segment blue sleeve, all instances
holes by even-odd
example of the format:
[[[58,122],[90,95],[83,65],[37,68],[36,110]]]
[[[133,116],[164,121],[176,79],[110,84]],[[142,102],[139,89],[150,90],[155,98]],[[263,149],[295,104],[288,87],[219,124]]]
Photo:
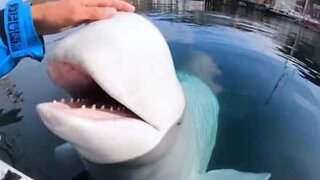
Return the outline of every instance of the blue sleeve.
[[[31,7],[30,3],[24,3],[20,0],[10,0],[3,11],[1,11],[0,20],[0,71],[0,78],[8,73],[19,63],[22,58],[29,57],[39,61],[43,60],[44,52],[44,46],[42,37],[39,36],[34,26],[31,11]]]

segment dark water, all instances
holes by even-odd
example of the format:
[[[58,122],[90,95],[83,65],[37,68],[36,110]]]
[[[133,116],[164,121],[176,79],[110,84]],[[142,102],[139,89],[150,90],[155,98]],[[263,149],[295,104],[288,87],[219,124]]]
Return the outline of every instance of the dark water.
[[[147,3],[139,4],[139,11],[153,21],[167,39],[174,58],[176,69],[187,71],[201,78],[217,94],[220,105],[219,125],[217,143],[208,169],[232,168],[244,171],[257,172],[272,172],[272,180],[320,180],[320,33],[300,27],[294,23],[281,18],[267,16],[262,12],[231,7],[219,7],[215,12],[197,11],[203,7],[198,4],[178,4],[174,1],[168,5]],[[48,131],[40,121],[35,111],[35,105],[40,102],[47,101],[67,96],[50,82],[46,74],[46,61],[39,63],[29,60],[25,60],[4,80],[0,84],[0,116],[0,130],[2,134],[0,144],[0,157],[10,163],[14,163],[17,168],[38,179],[57,179],[54,169],[53,156],[54,147],[63,142]],[[52,44],[49,37],[46,51],[50,51]],[[186,10],[199,9],[194,11]]]

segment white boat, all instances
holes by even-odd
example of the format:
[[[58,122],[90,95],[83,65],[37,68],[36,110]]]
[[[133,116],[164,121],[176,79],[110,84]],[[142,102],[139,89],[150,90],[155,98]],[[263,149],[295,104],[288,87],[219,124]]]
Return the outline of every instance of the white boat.
[[[0,179],[5,179],[6,173],[7,175],[7,177],[10,173],[11,175],[9,176],[16,177],[20,176],[20,180],[32,180],[32,178],[31,178],[19,171],[12,167],[6,163],[4,161],[0,160]],[[8,173],[9,173],[8,175],[7,173]],[[16,179],[18,179],[17,177]]]

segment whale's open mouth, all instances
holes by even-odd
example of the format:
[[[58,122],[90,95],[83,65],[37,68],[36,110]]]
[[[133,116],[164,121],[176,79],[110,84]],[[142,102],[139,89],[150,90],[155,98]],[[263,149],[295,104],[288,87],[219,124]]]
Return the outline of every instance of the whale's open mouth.
[[[129,118],[139,120],[144,120],[132,111],[112,97],[98,85],[94,79],[80,66],[67,62],[60,61],[50,62],[49,69],[49,73],[51,77],[56,84],[62,88],[71,96],[70,99],[53,100],[52,105],[57,108],[63,109],[74,115],[83,117],[83,118],[95,120],[103,119],[105,120],[110,119],[125,118]]]
[[[152,125],[151,119],[140,117],[132,110],[127,107],[126,100],[122,95],[114,99],[111,94],[114,87],[102,88],[84,67],[66,61],[56,60],[49,62],[48,71],[50,77],[54,84],[66,91],[70,95],[69,99],[54,100],[51,102],[42,103],[37,106],[38,113],[46,126],[53,132],[62,138],[72,143],[84,157],[96,163],[119,162],[138,156],[150,150],[160,141],[161,137],[158,129]],[[131,149],[129,153],[126,150]],[[113,153],[113,156],[108,155]],[[118,102],[123,101],[124,103]]]

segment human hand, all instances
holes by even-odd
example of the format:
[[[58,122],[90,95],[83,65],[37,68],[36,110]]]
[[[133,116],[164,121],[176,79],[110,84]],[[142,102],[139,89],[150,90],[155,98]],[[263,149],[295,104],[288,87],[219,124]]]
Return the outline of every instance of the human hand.
[[[60,32],[76,26],[81,24],[103,19],[110,18],[118,11],[134,12],[135,7],[126,2],[122,0],[59,0],[57,1],[49,2],[32,6],[32,14],[34,23],[37,30],[40,35],[45,35]]]

